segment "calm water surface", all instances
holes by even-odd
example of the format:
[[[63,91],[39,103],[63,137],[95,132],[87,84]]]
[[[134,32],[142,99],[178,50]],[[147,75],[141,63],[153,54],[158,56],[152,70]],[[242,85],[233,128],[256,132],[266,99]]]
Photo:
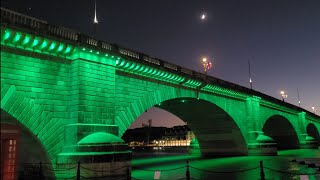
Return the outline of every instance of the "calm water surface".
[[[312,158],[320,163],[320,150],[301,150],[295,150],[279,151],[278,156],[246,156],[238,157],[218,158],[204,159],[194,156],[177,154],[155,153],[154,152],[153,157],[142,157],[136,154],[137,158],[133,158],[132,163],[132,177],[141,180],[153,179],[155,170],[160,171],[160,179],[172,179],[176,180],[181,179],[186,179],[186,161],[189,160],[190,174],[191,179],[222,179],[227,180],[231,179],[246,180],[250,180],[261,179],[260,173],[259,162],[263,160],[265,179],[272,180],[301,179],[301,176],[295,174],[314,174],[305,176],[304,178],[312,180],[320,180],[320,172],[318,168],[311,168],[306,165],[302,165],[296,162],[292,162],[293,159],[302,158]],[[281,171],[280,173],[273,170]],[[251,170],[245,171],[248,169],[253,169]]]

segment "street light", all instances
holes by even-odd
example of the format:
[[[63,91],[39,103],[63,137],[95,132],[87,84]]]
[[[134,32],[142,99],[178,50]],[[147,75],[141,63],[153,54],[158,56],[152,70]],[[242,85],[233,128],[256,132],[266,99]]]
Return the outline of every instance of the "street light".
[[[286,95],[284,91],[280,91],[280,93],[282,97],[282,101],[284,101],[284,99],[288,97],[287,93]]]
[[[205,56],[202,60],[203,67],[205,72],[205,74],[207,74],[207,70],[211,69],[212,67],[212,63],[208,60],[207,59]]]
[[[312,112],[315,113],[316,111],[315,107],[313,105],[312,110]]]

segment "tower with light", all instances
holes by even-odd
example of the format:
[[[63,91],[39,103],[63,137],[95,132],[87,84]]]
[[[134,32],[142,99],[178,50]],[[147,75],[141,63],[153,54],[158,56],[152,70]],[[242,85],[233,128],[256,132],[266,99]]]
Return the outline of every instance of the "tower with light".
[[[95,2],[95,11],[93,23],[96,24],[98,24],[98,22],[96,14],[96,0]]]

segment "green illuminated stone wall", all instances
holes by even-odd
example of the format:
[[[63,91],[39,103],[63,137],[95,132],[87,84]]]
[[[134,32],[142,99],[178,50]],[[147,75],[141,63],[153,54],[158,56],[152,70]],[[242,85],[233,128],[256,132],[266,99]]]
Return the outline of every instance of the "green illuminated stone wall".
[[[69,82],[69,66],[68,62],[62,59],[51,57],[44,55],[21,51],[17,49],[7,49],[1,46],[1,108],[10,114],[27,127],[30,131],[36,135],[43,144],[52,160],[56,159],[56,154],[60,151],[63,145],[64,133],[64,129],[63,125],[68,122],[68,116],[67,109],[69,98],[68,90]]]
[[[71,114],[70,120],[73,122],[95,124],[112,124],[114,115],[114,103],[115,83],[114,66],[112,66],[112,61],[107,59],[106,63],[98,63],[93,60],[96,59],[102,60],[99,57],[92,55],[88,57],[83,53],[79,53],[78,57],[72,61],[71,65],[70,78],[71,91],[70,92],[71,99],[70,103],[69,110]]]
[[[68,110],[69,114],[70,114],[68,126],[66,126],[66,132],[65,145],[74,145],[82,138],[96,131],[107,132],[118,136],[118,128],[115,126],[108,126],[114,124],[114,114],[115,108],[114,104],[115,98],[115,60],[105,56],[95,53],[91,53],[88,51],[78,50],[76,49],[73,53],[70,68],[70,93],[69,91],[70,98]]]
[[[116,75],[116,97],[117,101],[115,103],[116,109],[116,113],[115,120],[116,118],[116,123],[119,127],[119,136],[121,136],[137,117],[150,108],[159,103],[167,100],[179,97],[196,97],[195,92],[179,88],[176,86],[169,86],[160,82],[149,80],[145,78],[141,78],[141,76],[139,80],[136,76],[129,77],[121,75]],[[118,72],[121,74],[123,72]]]

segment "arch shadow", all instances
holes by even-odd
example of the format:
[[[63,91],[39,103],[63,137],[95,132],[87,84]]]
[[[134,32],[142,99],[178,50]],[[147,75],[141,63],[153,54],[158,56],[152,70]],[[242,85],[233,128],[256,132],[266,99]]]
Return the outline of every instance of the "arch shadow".
[[[200,147],[201,154],[204,156],[232,156],[247,155],[248,153],[246,142],[241,130],[237,124],[228,113],[221,108],[215,104],[208,101],[202,99],[192,98],[177,98],[173,99],[167,100],[156,105],[156,107],[163,109],[173,114],[181,119],[186,122],[186,123],[194,133],[199,143]]]
[[[283,116],[279,115],[274,115],[269,118],[266,121],[264,125],[262,131],[263,129],[264,134],[272,138],[277,142],[277,146],[279,150],[292,149],[298,149],[299,147],[299,142],[297,134],[293,126],[288,119]]]
[[[310,123],[307,125],[307,134],[312,137],[316,139],[320,145],[320,134],[318,130],[314,124]]]

